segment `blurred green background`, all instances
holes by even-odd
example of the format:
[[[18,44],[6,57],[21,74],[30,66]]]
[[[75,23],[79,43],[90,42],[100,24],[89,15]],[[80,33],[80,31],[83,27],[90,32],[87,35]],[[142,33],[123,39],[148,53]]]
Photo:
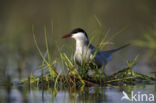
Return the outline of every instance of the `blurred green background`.
[[[45,52],[44,29],[45,27],[47,30],[48,39],[50,50],[52,55],[52,59],[57,59],[59,56],[59,52],[65,52],[69,55],[74,49],[74,40],[62,40],[61,36],[69,32],[73,29],[79,27],[84,29],[87,31],[89,38],[94,37],[93,42],[96,46],[96,42],[101,40],[107,33],[108,37],[108,41],[110,37],[114,45],[105,46],[104,50],[105,49],[118,47],[127,43],[135,44],[114,55],[111,63],[109,63],[106,69],[107,73],[110,74],[121,69],[126,66],[126,61],[133,59],[137,55],[139,55],[138,63],[137,64],[135,70],[139,72],[144,73],[148,75],[152,75],[151,72],[155,72],[156,62],[155,52],[156,48],[156,10],[156,0],[1,0],[0,3],[0,75],[1,79],[5,79],[5,76],[9,74],[16,77],[23,77],[28,75],[37,69],[41,60],[39,54],[34,45],[33,38],[32,25],[34,28],[34,30],[39,46],[43,52]],[[116,36],[112,38],[113,35],[117,35]]]

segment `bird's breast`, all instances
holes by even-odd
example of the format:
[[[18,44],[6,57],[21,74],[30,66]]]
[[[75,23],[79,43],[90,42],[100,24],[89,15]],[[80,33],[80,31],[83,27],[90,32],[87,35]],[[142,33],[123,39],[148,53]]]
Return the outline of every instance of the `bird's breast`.
[[[90,50],[84,49],[78,49],[80,50],[76,50],[74,55],[74,59],[77,64],[80,65],[83,63],[88,63],[90,59],[91,55],[91,54]]]

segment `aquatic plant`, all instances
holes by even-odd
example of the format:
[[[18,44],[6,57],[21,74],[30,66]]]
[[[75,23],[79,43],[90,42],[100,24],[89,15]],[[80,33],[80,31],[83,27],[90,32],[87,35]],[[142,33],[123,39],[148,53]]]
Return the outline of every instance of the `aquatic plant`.
[[[43,61],[41,67],[40,72],[41,70],[42,74],[43,75],[37,76],[30,75],[27,80],[23,80],[15,83],[13,84],[19,84],[23,85],[25,84],[29,86],[29,87],[36,86],[44,88],[46,88],[50,86],[52,86],[55,88],[62,87],[60,86],[67,87],[81,87],[86,86],[99,85],[103,86],[108,85],[108,86],[113,85],[131,85],[139,83],[151,83],[156,82],[156,79],[152,77],[147,76],[142,74],[137,73],[132,70],[135,63],[137,59],[137,55],[135,59],[131,61],[127,61],[127,68],[124,68],[116,73],[113,74],[109,76],[107,76],[96,71],[95,72],[96,75],[89,75],[88,71],[93,69],[96,70],[96,66],[92,65],[84,65],[81,67],[78,68],[81,70],[77,70],[76,66],[73,62],[73,57],[69,58],[66,54],[67,53],[60,53],[60,61],[64,67],[63,69],[62,67],[63,75],[61,75],[61,72],[59,73],[56,65],[58,61],[55,60],[53,61],[52,62],[50,57],[49,50],[47,39],[46,30],[45,28],[45,32],[46,56],[42,53],[38,45],[36,40],[35,33],[33,33],[34,41],[36,47]],[[47,72],[42,72],[45,70]],[[83,72],[79,71],[82,70],[83,70]],[[45,57],[47,56],[48,58]],[[66,74],[65,72],[66,70]]]

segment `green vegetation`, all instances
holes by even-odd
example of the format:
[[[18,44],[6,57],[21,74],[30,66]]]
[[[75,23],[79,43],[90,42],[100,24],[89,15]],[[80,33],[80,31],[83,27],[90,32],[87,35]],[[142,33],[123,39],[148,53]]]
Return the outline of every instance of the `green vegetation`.
[[[133,43],[137,46],[144,47],[152,49],[156,49],[156,27],[153,29],[149,30],[149,32],[144,32],[144,40],[135,40]]]
[[[35,33],[33,33],[34,41],[36,47],[43,61],[41,67],[40,72],[41,70],[42,75],[38,76],[34,76],[32,75],[28,77],[28,80],[23,80],[19,82],[17,82],[14,84],[29,85],[29,87],[35,86],[43,87],[47,87],[52,86],[55,88],[60,87],[62,86],[63,87],[79,87],[99,85],[103,86],[108,85],[108,86],[117,85],[131,85],[139,83],[155,83],[156,81],[156,79],[145,75],[134,72],[132,69],[135,64],[137,57],[133,60],[131,61],[127,61],[127,68],[125,68],[120,71],[109,76],[104,75],[103,73],[99,73],[95,65],[84,65],[77,70],[76,67],[76,66],[73,62],[73,54],[70,58],[64,53],[60,53],[60,61],[56,60],[52,61],[49,52],[49,50],[47,38],[46,30],[45,28],[45,32],[46,56],[42,53],[38,45],[36,40]],[[61,62],[62,66],[60,74],[57,70],[58,70],[57,66],[56,66],[58,62]],[[88,71],[90,70],[95,70],[95,75],[89,75]],[[47,71],[45,72],[42,71]]]
[[[144,34],[142,41],[141,39],[137,40],[134,40],[133,43],[135,45],[142,48],[147,48],[141,51],[145,51],[144,56],[143,54],[142,58],[146,58],[146,61],[147,65],[151,66],[151,67],[155,68],[154,65],[155,67],[156,58],[155,54],[156,56],[156,23],[153,27],[153,28],[148,29],[148,30],[143,32],[143,36]],[[150,72],[152,73],[156,75],[156,74],[155,70],[154,72]]]

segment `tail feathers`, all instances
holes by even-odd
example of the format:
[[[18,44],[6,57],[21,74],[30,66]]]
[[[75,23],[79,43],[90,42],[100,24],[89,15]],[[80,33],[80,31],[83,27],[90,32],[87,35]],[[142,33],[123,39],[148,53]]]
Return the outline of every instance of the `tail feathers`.
[[[122,49],[130,45],[131,44],[127,44],[123,46],[116,49],[105,51],[106,52],[113,53]]]

